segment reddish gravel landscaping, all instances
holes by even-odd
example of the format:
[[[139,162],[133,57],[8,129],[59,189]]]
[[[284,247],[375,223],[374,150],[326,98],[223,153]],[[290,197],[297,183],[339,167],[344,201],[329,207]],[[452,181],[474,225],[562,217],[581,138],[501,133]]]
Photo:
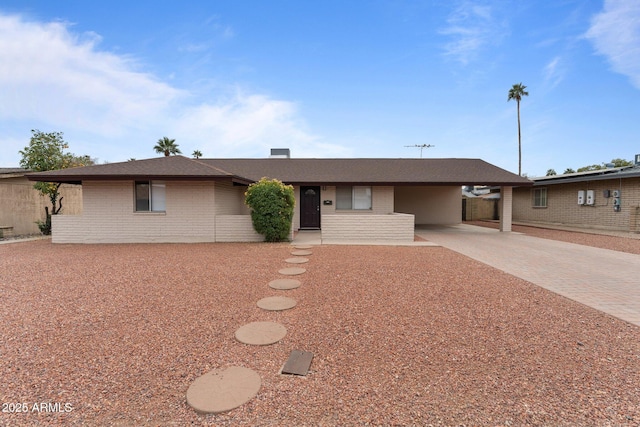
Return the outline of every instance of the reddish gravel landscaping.
[[[289,244],[52,245],[48,240],[0,245],[0,371],[1,425],[218,425],[222,426],[357,425],[489,425],[630,426],[640,424],[640,328],[557,295],[441,247],[315,246],[298,289],[283,291],[268,287],[290,256]],[[235,365],[253,369],[262,377],[262,386],[256,397],[240,407],[222,415],[198,415],[185,403],[188,386],[199,376],[211,370]],[[249,346],[236,341],[233,333],[241,326],[255,321],[276,321],[289,330],[282,342],[268,346]],[[310,373],[305,377],[280,376],[278,372],[293,349],[314,352]],[[264,311],[255,305],[259,299],[276,294],[296,298],[297,307],[283,312]],[[35,403],[45,403],[44,408],[63,412],[45,413],[33,411]],[[26,404],[27,413],[6,413],[17,405]]]

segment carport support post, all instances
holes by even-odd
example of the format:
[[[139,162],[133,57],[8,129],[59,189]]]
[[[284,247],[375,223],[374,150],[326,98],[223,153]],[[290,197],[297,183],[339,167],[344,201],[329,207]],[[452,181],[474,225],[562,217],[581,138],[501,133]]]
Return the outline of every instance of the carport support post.
[[[512,191],[512,187],[501,187],[500,208],[500,232],[512,232],[512,202],[513,196]]]

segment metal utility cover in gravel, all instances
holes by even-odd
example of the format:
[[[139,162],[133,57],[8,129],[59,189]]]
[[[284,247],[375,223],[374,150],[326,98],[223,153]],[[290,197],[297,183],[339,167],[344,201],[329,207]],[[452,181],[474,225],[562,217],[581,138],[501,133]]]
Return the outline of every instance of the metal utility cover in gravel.
[[[291,254],[297,256],[305,256],[312,255],[313,252],[309,250],[295,250],[297,251],[292,251]]]
[[[290,309],[296,306],[297,302],[296,300],[291,298],[280,296],[274,296],[268,297],[262,299],[257,302],[257,306],[265,310],[274,311],[278,311]]]
[[[186,394],[187,402],[195,411],[202,413],[219,413],[231,410],[245,403],[256,395],[260,389],[261,381],[259,374],[252,370],[244,367],[233,366],[228,368],[219,370],[213,370],[197,378],[189,387]]]
[[[309,370],[312,361],[314,356],[312,352],[308,352],[297,350],[293,350],[290,355],[287,361],[283,367],[281,371],[282,374],[288,374],[295,375],[306,376]]]
[[[283,325],[273,322],[253,322],[239,328],[235,333],[235,336],[237,340],[243,343],[251,345],[268,345],[273,344],[281,340],[286,335],[287,331]]]
[[[286,275],[298,275],[302,274],[306,272],[306,268],[296,267],[288,267],[290,268],[284,268],[277,271],[281,274]]]
[[[269,286],[274,289],[285,290],[295,289],[301,286],[301,282],[297,280],[293,279],[277,279],[269,282]]]
[[[289,258],[285,260],[285,262],[293,264],[299,264],[306,263],[310,260],[307,258],[299,257],[295,257],[293,258]]]

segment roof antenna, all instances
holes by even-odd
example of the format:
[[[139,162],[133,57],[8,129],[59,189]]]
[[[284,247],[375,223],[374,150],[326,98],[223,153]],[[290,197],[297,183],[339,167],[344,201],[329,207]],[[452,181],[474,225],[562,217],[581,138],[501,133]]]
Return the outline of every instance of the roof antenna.
[[[428,144],[423,144],[419,145],[415,144],[417,145],[405,145],[405,147],[411,147],[420,148],[420,158],[422,158],[422,152],[424,148],[436,147],[434,145]]]

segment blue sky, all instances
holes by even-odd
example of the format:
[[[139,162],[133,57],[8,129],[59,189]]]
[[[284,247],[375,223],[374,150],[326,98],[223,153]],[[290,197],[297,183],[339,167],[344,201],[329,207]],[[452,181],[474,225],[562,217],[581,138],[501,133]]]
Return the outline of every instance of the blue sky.
[[[291,147],[293,157],[420,157],[420,148],[406,147],[431,143],[422,156],[437,158],[480,158],[517,174],[518,164],[516,103],[506,101],[510,86],[522,82],[530,93],[521,103],[523,158],[523,173],[538,177],[551,167],[558,171],[640,154],[640,2],[635,0],[479,1],[434,0],[274,1],[223,0],[215,1],[47,1],[0,1],[0,167],[16,166],[33,130],[63,132],[72,153],[97,158],[99,163],[156,157],[152,148],[163,135],[175,139],[185,156],[198,149],[207,157],[267,157],[271,148]]]

